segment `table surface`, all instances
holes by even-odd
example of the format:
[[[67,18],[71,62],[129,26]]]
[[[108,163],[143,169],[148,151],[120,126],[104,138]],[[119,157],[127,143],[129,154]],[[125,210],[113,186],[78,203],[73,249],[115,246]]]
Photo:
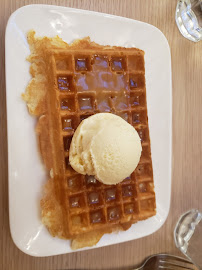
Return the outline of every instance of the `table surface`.
[[[151,254],[163,252],[171,253],[176,255],[180,254],[175,246],[173,238],[173,231],[177,220],[181,213],[191,208],[197,208],[202,210],[202,183],[201,179],[202,171],[202,105],[202,91],[201,87],[202,75],[202,41],[196,44],[189,41],[182,37],[177,28],[174,20],[176,4],[175,0],[77,0],[43,0],[39,1],[35,0],[0,0],[0,113],[0,223],[0,251],[0,264],[2,270],[28,270],[65,269],[131,269]],[[164,34],[168,40],[171,49],[172,65],[173,89],[173,145],[172,168],[172,195],[170,212],[167,221],[159,231],[150,236],[140,239],[124,243],[98,249],[45,258],[36,258],[23,254],[14,244],[11,238],[9,227],[8,198],[8,170],[6,106],[5,68],[5,28],[10,14],[20,7],[26,4],[38,4],[36,3],[52,4],[96,11],[122,16],[146,22],[152,24],[160,29]]]

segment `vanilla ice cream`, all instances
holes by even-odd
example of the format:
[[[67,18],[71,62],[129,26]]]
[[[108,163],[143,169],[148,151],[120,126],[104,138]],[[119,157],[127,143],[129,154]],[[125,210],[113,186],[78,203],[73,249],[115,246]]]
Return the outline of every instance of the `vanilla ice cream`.
[[[142,148],[140,138],[137,132],[133,127],[120,117],[116,115],[108,113],[100,113],[83,120],[76,130],[71,143],[69,161],[74,170],[81,174],[94,175],[96,179],[105,184],[116,184],[120,182],[130,175],[135,169],[140,159]]]

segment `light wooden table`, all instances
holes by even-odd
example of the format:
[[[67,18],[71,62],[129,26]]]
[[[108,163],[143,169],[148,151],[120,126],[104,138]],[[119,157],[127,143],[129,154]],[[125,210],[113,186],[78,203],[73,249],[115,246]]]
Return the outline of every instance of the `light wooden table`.
[[[179,33],[174,20],[176,4],[176,0],[96,0],[74,0],[70,1],[66,0],[62,1],[58,0],[27,1],[19,0],[0,0],[0,226],[1,230],[0,247],[0,269],[5,270],[22,270],[71,269],[130,269],[135,265],[139,263],[147,256],[154,253],[165,252],[176,254],[180,254],[175,247],[173,239],[173,230],[178,217],[183,212],[191,208],[197,208],[202,210],[202,90],[202,42],[195,44],[182,37]],[[172,193],[171,208],[167,221],[159,231],[152,235],[141,239],[107,247],[93,250],[46,258],[35,258],[24,254],[16,248],[11,238],[9,229],[8,208],[8,181],[7,148],[6,113],[6,97],[4,60],[4,37],[6,24],[10,14],[23,5],[39,3],[60,5],[114,14],[143,21],[152,24],[160,29],[166,36],[170,45],[172,58],[173,94],[173,154]]]

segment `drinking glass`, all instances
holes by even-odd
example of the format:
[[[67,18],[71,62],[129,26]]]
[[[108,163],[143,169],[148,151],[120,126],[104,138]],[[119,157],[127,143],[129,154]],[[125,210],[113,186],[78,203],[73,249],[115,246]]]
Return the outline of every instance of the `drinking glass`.
[[[176,246],[181,250],[183,254],[189,258],[195,265],[199,267],[199,269],[202,269],[202,214],[199,210],[193,209],[183,214],[178,221],[174,231],[174,237]]]
[[[179,0],[177,6],[175,16],[176,23],[178,27],[179,30],[184,37],[192,41],[197,42],[201,40],[202,40],[202,0]]]

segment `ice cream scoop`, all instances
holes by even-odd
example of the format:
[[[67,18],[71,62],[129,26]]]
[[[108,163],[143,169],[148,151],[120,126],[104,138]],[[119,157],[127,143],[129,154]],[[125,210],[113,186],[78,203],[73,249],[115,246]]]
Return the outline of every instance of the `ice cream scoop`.
[[[142,149],[140,137],[134,128],[119,116],[109,113],[100,113],[89,117],[81,122],[75,132],[71,143],[69,161],[74,170],[81,174],[93,175],[97,179],[105,184],[116,184],[120,182],[130,175],[135,169],[140,159]]]

